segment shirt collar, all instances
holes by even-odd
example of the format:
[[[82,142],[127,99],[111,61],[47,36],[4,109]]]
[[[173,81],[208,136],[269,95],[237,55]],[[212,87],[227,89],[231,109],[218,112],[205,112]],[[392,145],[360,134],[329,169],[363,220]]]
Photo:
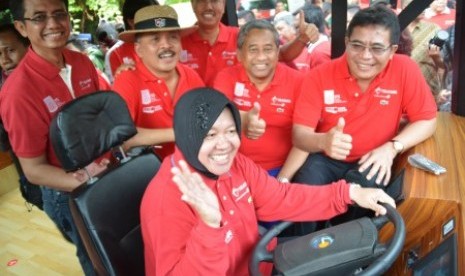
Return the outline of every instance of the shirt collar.
[[[229,38],[228,34],[226,30],[227,26],[220,22],[219,25],[219,33],[215,43],[220,42],[224,43],[227,42],[228,42]],[[193,41],[206,41],[200,36],[199,29],[192,34]]]
[[[31,65],[32,69],[45,78],[50,79],[52,79],[59,75],[61,69],[56,66],[37,54],[32,48],[30,45],[28,51],[26,55],[28,58],[28,63]],[[63,49],[62,53],[64,57],[65,62],[71,59],[69,52],[71,50],[65,49]]]

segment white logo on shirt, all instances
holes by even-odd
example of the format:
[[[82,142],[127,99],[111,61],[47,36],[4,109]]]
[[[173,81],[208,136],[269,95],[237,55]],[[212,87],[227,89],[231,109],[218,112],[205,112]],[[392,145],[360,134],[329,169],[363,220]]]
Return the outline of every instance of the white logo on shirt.
[[[236,82],[235,85],[234,91],[234,95],[238,97],[242,97],[246,95],[244,94],[248,94],[246,90],[247,90],[244,83]]]
[[[238,106],[251,107],[252,105],[253,104],[249,101],[243,101],[245,100],[235,98],[234,101]]]
[[[81,90],[89,89],[91,86],[92,81],[89,77],[89,79],[81,81],[79,81],[79,84],[81,88]]]
[[[47,96],[47,97],[43,99],[43,101],[45,104],[50,113],[53,113],[57,111],[59,107],[59,105],[51,96]]]
[[[130,57],[123,57],[123,64],[133,64],[136,62]]]
[[[232,188],[232,192],[231,192],[234,197],[236,202],[240,200],[242,198],[249,193],[249,189],[245,181],[241,185],[235,188]]]
[[[142,112],[148,114],[152,114],[158,111],[161,111],[162,109],[161,105],[158,105],[154,106],[146,106],[142,108]]]
[[[140,91],[141,95],[141,100],[142,104],[144,104],[145,105],[150,103],[151,101],[150,91],[148,89],[144,89]]]
[[[339,113],[347,112],[347,108],[345,107],[325,107],[325,111],[328,113],[336,114]]]
[[[283,98],[279,98],[275,96],[273,98],[272,96],[271,105],[275,106],[284,107],[286,106],[284,105],[291,103],[291,101],[292,100]]]
[[[225,238],[225,243],[229,244],[230,242],[233,238],[233,234],[232,230],[228,230],[226,233]]]
[[[334,102],[334,90],[324,90],[324,102],[327,106],[328,105],[334,104],[335,100]]]

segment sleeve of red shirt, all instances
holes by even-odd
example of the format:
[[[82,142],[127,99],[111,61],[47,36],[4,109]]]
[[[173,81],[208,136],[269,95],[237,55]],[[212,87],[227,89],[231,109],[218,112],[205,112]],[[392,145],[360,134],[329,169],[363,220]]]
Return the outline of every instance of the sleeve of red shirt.
[[[181,194],[174,182],[171,180],[170,165],[171,160],[166,158],[156,177],[152,181],[144,195],[141,210],[141,225],[143,234],[145,257],[146,275],[225,275],[229,267],[228,250],[224,239],[226,235],[224,228],[212,228],[203,223],[195,216],[194,212],[186,203],[181,200]]]
[[[323,109],[323,101],[321,89],[322,86],[321,83],[326,77],[319,72],[318,68],[310,70],[307,74],[306,72],[304,79],[302,83],[300,94],[296,103],[293,119],[293,124],[297,124],[306,126],[316,128],[317,125],[322,113]]]
[[[317,186],[301,184],[281,184],[274,178],[269,176],[267,172],[243,155],[238,154],[237,159],[244,164],[243,168],[246,179],[251,182],[249,184],[254,202],[258,219],[264,221],[288,220],[291,221],[306,221],[325,220],[347,211],[348,205],[352,203],[349,194],[349,185],[343,180],[325,185],[321,186]]]
[[[140,92],[136,90],[138,86],[133,80],[135,79],[132,77],[135,71],[124,71],[119,74],[115,77],[114,82],[112,87],[114,91],[118,93],[125,101],[127,105],[133,120],[136,121],[136,114],[138,114],[139,106],[138,107],[139,101],[139,94]]]
[[[231,68],[226,68],[222,70],[216,75],[216,76],[213,83],[213,87],[224,94],[228,99],[232,100],[234,91],[233,90],[234,85],[232,82],[236,81],[231,79]]]
[[[409,57],[401,55],[396,55],[398,59],[402,59],[403,68],[405,71],[403,75],[405,78],[403,81],[403,93],[402,106],[403,112],[407,114],[408,119],[412,122],[420,120],[429,120],[435,118],[437,114],[437,106],[430,88],[421,72],[419,66],[412,60]]]

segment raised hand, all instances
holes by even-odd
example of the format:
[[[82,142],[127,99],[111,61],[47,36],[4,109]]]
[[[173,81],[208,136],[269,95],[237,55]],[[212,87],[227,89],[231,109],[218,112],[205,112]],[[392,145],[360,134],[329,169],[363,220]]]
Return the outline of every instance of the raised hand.
[[[305,22],[305,18],[304,11],[300,9],[299,16],[299,22],[298,26],[299,34],[299,40],[305,43],[312,43],[316,42],[319,38],[319,32],[317,27],[313,24],[309,24]]]
[[[172,180],[175,182],[182,194],[181,200],[185,201],[188,204],[194,209],[205,224],[216,228],[220,227],[221,219],[221,212],[220,212],[218,199],[216,195],[203,181],[199,174],[194,172],[191,172],[186,162],[182,160],[179,163],[179,167],[174,166],[171,170],[173,175]]]
[[[325,153],[330,157],[337,160],[344,160],[349,154],[352,147],[352,139],[351,135],[344,133],[345,121],[342,116],[338,121],[337,125],[330,130],[326,134],[324,148]]]
[[[247,138],[252,139],[257,139],[261,137],[265,132],[266,128],[266,122],[262,119],[260,117],[261,105],[257,102],[255,102],[253,107],[247,114],[247,122],[245,132]]]

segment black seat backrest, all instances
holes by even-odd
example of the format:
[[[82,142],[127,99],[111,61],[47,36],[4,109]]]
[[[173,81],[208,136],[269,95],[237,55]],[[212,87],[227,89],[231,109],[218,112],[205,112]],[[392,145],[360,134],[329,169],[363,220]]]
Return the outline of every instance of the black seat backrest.
[[[2,121],[0,119],[0,151],[7,152],[11,149],[11,147],[9,141],[8,134],[5,129]]]
[[[144,275],[144,264],[143,245],[140,227],[139,207],[145,189],[160,167],[160,161],[157,156],[150,151],[128,159],[112,167],[99,176],[97,181],[91,184],[83,184],[71,193],[70,205],[73,218],[89,256],[98,275]],[[57,155],[66,171],[74,171],[84,167],[109,150],[120,145],[135,134],[136,130],[124,100],[115,92],[99,92],[79,98],[65,105],[52,122],[50,130],[51,139]]]

